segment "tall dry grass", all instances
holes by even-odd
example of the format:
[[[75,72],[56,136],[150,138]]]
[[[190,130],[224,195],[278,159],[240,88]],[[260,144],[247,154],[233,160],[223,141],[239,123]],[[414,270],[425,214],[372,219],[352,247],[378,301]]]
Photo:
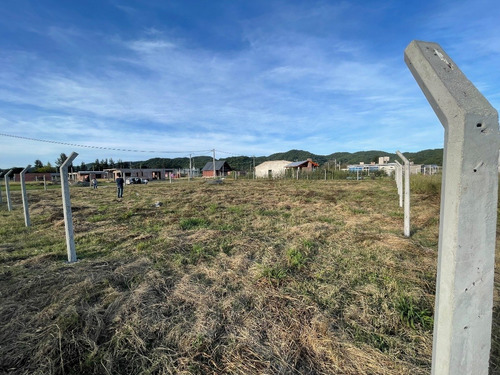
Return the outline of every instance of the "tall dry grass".
[[[213,186],[199,181],[126,187],[124,200],[116,200],[113,186],[100,186],[97,191],[79,187],[71,190],[78,263],[66,264],[63,222],[59,191],[30,191],[33,228],[24,229],[19,197],[14,196],[15,212],[0,208],[0,372],[13,374],[429,374],[435,281],[439,196],[427,193],[412,194],[412,238],[403,237],[403,220],[394,185],[390,180],[362,181],[236,181]]]

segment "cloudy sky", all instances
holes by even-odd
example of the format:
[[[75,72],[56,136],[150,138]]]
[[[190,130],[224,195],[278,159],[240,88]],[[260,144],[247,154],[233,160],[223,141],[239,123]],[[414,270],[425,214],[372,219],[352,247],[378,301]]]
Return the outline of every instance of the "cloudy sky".
[[[500,2],[496,0],[404,0],[329,1],[305,0],[1,0],[0,8],[0,169],[31,164],[37,159],[54,164],[60,153],[79,152],[76,164],[107,158],[126,160],[144,160],[154,157],[179,157],[193,155],[210,155],[215,148],[217,158],[235,155],[260,156],[297,148],[324,155],[339,151],[384,150],[414,151],[443,147],[443,129],[404,62],[403,51],[413,39],[438,42],[496,109],[500,108]]]

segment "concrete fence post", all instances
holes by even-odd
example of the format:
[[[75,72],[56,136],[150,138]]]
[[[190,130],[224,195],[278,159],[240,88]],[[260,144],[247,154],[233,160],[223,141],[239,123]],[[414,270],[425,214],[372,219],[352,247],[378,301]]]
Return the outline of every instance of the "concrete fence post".
[[[6,193],[6,197],[8,209],[8,211],[12,211],[12,204],[10,194],[10,189],[9,182],[10,178],[9,177],[13,171],[11,168],[4,176],[4,180]]]
[[[406,237],[410,237],[410,162],[400,151],[396,151],[396,154],[401,158],[404,163],[404,186],[403,190],[404,200],[404,234]]]
[[[395,161],[396,165],[395,172],[395,176],[396,182],[399,198],[399,206],[403,208],[403,190],[402,171],[402,165],[397,161]]]
[[[44,191],[48,190],[47,189],[46,178],[44,174],[43,178],[44,186]]]
[[[3,203],[2,191],[1,180],[0,181],[0,204]]]
[[[490,356],[497,210],[499,138],[498,113],[461,71],[441,47],[435,43],[412,41],[405,50],[405,61],[413,75],[445,129],[439,240],[438,266],[432,368],[432,375],[460,375],[464,374],[487,375]]]
[[[25,179],[25,175],[28,170],[31,166],[32,165],[29,165],[21,171],[20,176],[21,187],[22,195],[23,208],[24,212],[25,223],[26,227],[30,227],[31,223],[30,224],[30,219],[28,201],[26,187]]]
[[[72,216],[70,196],[68,167],[72,162],[78,155],[76,152],[73,152],[63,163],[60,168],[61,182],[63,205],[64,219],[65,223],[66,241],[67,246],[68,262],[72,263],[77,261],[74,239],[74,235]]]

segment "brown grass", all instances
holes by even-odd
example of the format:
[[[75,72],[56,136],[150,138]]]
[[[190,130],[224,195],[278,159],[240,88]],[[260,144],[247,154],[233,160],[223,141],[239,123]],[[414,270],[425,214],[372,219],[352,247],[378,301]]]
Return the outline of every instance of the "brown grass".
[[[214,186],[202,182],[152,183],[146,186],[127,186],[123,200],[116,199],[114,187],[101,184],[97,191],[79,187],[71,190],[78,263],[66,264],[60,190],[29,191],[33,228],[25,229],[18,201],[12,213],[0,207],[0,372],[10,374],[410,374],[427,374],[430,370],[432,330],[417,321],[413,327],[401,317],[401,301],[410,301],[419,309],[433,311],[439,210],[437,194],[415,194],[412,198],[412,238],[402,237],[403,219],[394,184],[390,181],[255,181],[237,180]],[[493,369],[499,363],[492,357]],[[164,204],[155,208],[157,200]]]

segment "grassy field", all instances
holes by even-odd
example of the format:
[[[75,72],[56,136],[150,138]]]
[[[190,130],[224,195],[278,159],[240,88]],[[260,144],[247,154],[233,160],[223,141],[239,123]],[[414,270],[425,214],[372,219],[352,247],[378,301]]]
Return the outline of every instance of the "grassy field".
[[[60,189],[32,189],[28,192],[32,226],[25,229],[20,190],[12,189],[13,211],[8,213],[5,202],[0,205],[0,374],[377,374],[430,374],[439,212],[439,184],[438,180],[416,181],[412,198],[412,237],[403,237],[403,217],[393,180],[354,181],[277,181],[227,180],[222,184],[209,184],[203,181],[160,182],[126,187],[123,199],[117,200],[114,186],[103,184],[96,190],[80,187],[71,188],[76,250],[79,261],[68,265]],[[496,309],[491,374],[499,369],[499,317]]]

